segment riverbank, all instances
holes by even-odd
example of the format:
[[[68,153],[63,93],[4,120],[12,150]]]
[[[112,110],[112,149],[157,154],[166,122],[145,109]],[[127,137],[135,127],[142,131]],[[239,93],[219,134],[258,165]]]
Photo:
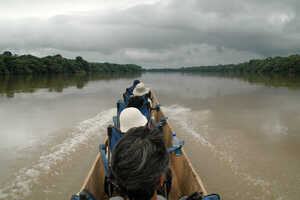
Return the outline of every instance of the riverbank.
[[[30,55],[13,55],[11,52],[7,51],[0,55],[0,74],[8,74],[12,75],[19,74],[25,75],[26,74],[64,74],[87,73],[127,73],[140,72],[144,69],[140,66],[132,64],[125,64],[101,63],[88,62],[78,55],[75,59],[69,59],[65,58],[60,55],[42,57],[42,58]]]
[[[283,75],[285,76],[290,75],[300,75],[300,55],[294,54],[296,55],[291,55],[287,57],[270,57],[266,59],[254,59],[247,62],[236,64],[219,65],[209,66],[195,66],[191,67],[171,68],[155,68],[149,69],[146,71],[155,72],[178,72],[193,73],[197,72],[214,73],[232,73],[240,75],[247,74],[261,74],[266,75],[270,74]]]

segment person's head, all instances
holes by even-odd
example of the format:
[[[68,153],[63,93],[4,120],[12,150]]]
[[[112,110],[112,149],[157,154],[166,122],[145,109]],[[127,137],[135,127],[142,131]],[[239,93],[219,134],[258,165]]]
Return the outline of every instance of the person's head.
[[[144,84],[143,82],[139,82],[141,83],[137,84],[133,91],[133,96],[142,96],[150,92],[150,89],[149,88],[145,88]]]
[[[112,154],[112,161],[111,165],[112,173],[121,189],[127,194],[130,199],[139,200],[150,200],[153,196],[160,183],[163,181],[164,174],[168,167],[169,159],[169,155],[165,146],[163,135],[159,130],[151,130],[146,127],[131,128],[127,133],[118,143],[115,147]]]
[[[127,107],[129,108],[125,108],[120,114],[119,120],[120,124],[120,128],[121,132],[125,133],[130,129],[136,127],[145,126],[147,123],[147,119],[137,108],[133,107]]]
[[[133,85],[135,86],[140,83],[140,80],[134,80]]]

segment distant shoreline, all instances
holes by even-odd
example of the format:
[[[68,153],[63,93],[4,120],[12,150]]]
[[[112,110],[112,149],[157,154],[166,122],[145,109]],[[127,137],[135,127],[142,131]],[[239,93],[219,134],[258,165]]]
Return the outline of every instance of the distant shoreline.
[[[54,56],[48,56],[41,58],[35,56],[29,55],[13,55],[11,52],[7,51],[0,55],[0,75],[13,75],[52,74],[81,74],[100,73],[104,74],[109,73],[138,73],[144,70],[141,66],[130,64],[124,64],[102,63],[90,63],[84,60],[82,57],[78,56],[74,59],[69,59],[65,58],[58,54]]]
[[[88,62],[78,55],[75,59],[67,59],[58,54],[54,56],[48,56],[41,58],[30,55],[13,55],[11,52],[7,51],[0,55],[0,75],[16,75],[39,74],[89,74],[98,73],[102,74],[113,73],[131,73],[152,72],[172,72],[195,73],[217,73],[242,75],[245,74],[252,74],[269,75],[271,74],[287,76],[296,75],[300,75],[300,55],[297,54],[286,57],[270,57],[266,59],[257,59],[242,63],[210,66],[199,66],[175,68],[154,68],[146,69],[134,64],[128,64],[100,63]]]
[[[196,73],[224,73],[247,74],[261,74],[266,75],[270,74],[285,75],[300,75],[300,55],[291,55],[287,57],[276,57],[258,60],[251,60],[248,62],[237,64],[218,65],[214,66],[196,66],[192,67],[170,68],[156,68],[148,69],[145,71],[152,72],[173,72]]]

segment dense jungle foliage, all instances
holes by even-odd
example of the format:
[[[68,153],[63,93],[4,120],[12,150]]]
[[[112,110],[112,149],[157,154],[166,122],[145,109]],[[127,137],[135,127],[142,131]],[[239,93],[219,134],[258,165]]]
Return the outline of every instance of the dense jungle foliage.
[[[287,75],[300,74],[300,55],[292,55],[287,57],[276,57],[259,60],[260,59],[252,60],[248,62],[237,64],[219,65],[213,66],[185,67],[174,69],[167,68],[159,69],[151,69],[148,71],[169,71],[192,72],[215,72],[245,74],[249,73],[254,74],[274,74]]]
[[[74,59],[69,59],[65,58],[60,55],[48,56],[41,58],[30,55],[13,55],[11,52],[7,51],[0,55],[0,74],[56,74],[79,73],[103,73],[126,72],[137,72],[142,71],[142,68],[139,66],[131,64],[124,64],[124,65],[108,63],[89,63],[79,56]]]

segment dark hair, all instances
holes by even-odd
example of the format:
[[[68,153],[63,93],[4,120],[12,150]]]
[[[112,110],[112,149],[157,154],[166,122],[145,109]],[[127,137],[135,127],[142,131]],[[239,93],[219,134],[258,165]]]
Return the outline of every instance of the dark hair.
[[[141,109],[144,104],[144,100],[143,96],[134,96],[130,97],[130,98],[128,102],[128,106],[126,107],[134,107],[138,109]]]
[[[144,103],[148,103],[148,99],[152,100],[151,99],[151,91],[149,91],[149,92],[142,96],[132,96],[129,98],[127,107],[134,107],[140,109],[143,107]],[[150,105],[147,106],[150,107]]]
[[[165,146],[163,134],[158,130],[151,130],[146,127],[140,127],[136,128],[133,128],[127,131],[127,133],[118,143],[115,147],[112,154],[112,173],[121,189],[127,194],[130,199],[141,200],[150,200],[153,196],[155,191],[164,172],[167,170],[169,161],[169,155]]]
[[[133,85],[135,86],[140,83],[140,80],[134,80]]]

